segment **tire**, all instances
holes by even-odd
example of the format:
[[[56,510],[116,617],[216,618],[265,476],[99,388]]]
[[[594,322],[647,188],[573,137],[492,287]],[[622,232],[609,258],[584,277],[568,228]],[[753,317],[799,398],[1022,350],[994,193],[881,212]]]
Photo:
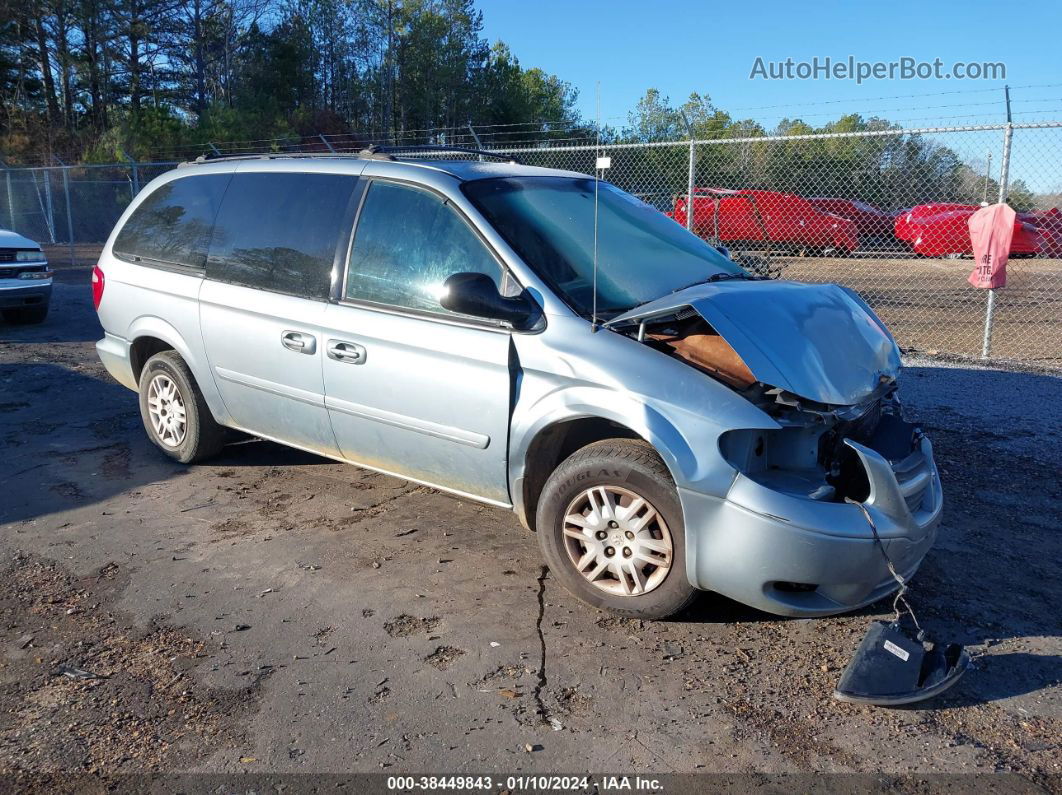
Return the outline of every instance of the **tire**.
[[[3,315],[4,319],[13,324],[25,325],[42,323],[46,318],[48,314],[49,306],[46,304],[42,306],[36,306],[24,308],[4,310]]]
[[[562,462],[548,479],[538,502],[536,532],[548,567],[561,584],[584,603],[619,616],[658,620],[682,611],[694,600],[698,591],[689,584],[685,568],[685,542],[682,512],[675,486],[664,463],[648,443],[640,440],[612,439],[589,444]],[[631,506],[638,497],[648,504],[627,517],[623,509]],[[634,581],[633,568],[641,572],[641,583]],[[661,551],[670,539],[670,554]],[[604,521],[610,514],[615,518],[607,525]],[[656,514],[639,527],[653,510]],[[604,507],[608,498],[613,507]]]
[[[146,363],[141,373],[139,387],[141,416],[148,436],[166,455],[182,463],[198,463],[216,455],[227,442],[226,429],[215,421],[191,372],[182,358],[175,351],[169,350],[154,355]]]

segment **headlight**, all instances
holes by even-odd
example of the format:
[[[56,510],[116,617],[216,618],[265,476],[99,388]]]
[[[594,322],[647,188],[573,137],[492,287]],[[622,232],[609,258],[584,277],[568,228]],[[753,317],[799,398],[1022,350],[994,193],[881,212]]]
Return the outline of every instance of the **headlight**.
[[[44,252],[40,250],[20,250],[16,252],[16,262],[38,262],[45,261],[46,259]]]

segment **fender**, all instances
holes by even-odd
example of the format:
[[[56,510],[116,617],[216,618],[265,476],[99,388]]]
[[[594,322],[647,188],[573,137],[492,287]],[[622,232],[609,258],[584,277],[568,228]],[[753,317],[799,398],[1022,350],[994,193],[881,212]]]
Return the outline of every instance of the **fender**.
[[[137,317],[130,325],[126,336],[131,345],[138,338],[148,336],[157,338],[167,343],[182,357],[192,373],[215,420],[221,424],[228,425],[231,421],[211,373],[203,371],[198,363],[206,360],[202,352],[197,353],[193,352],[177,329],[166,321],[156,316],[146,315]]]
[[[676,482],[685,481],[688,473],[696,469],[696,457],[684,438],[667,418],[650,406],[632,396],[619,394],[611,390],[585,386],[575,386],[552,392],[536,404],[514,415],[510,433],[511,439],[509,466],[511,483],[524,476],[527,466],[527,455],[533,441],[542,431],[556,424],[576,419],[589,418],[608,420],[629,428],[651,444],[658,451]]]
[[[590,418],[608,420],[628,428],[651,444],[661,457],[677,487],[720,496],[725,495],[731,484],[733,472],[723,459],[718,444],[718,437],[730,427],[676,406],[632,393],[622,393],[608,388],[588,386],[582,383],[551,391],[526,409],[518,405],[510,429],[509,481],[513,503],[518,515],[524,511],[522,482],[527,470],[529,449],[539,434],[555,424],[577,419]],[[777,428],[777,423],[749,405],[759,416],[759,422],[746,423],[752,427]]]

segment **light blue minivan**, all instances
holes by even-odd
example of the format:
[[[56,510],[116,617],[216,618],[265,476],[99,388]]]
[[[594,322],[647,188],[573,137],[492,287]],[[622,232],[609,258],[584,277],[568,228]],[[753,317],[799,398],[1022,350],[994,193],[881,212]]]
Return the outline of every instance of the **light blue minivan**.
[[[514,511],[537,536],[553,575],[583,601],[621,615],[658,619],[683,609],[700,589],[716,591],[757,608],[780,615],[829,615],[873,602],[896,588],[861,508],[865,507],[901,576],[912,575],[934,540],[942,509],[941,487],[928,438],[902,415],[897,393],[899,350],[885,326],[856,294],[842,287],[770,280],[752,276],[707,243],[627,193],[587,175],[500,162],[407,156],[375,149],[351,156],[259,156],[216,159],[182,165],[149,183],[118,221],[93,275],[94,298],[105,335],[96,348],[115,379],[138,392],[146,432],[165,454],[189,464],[218,453],[234,429]]]

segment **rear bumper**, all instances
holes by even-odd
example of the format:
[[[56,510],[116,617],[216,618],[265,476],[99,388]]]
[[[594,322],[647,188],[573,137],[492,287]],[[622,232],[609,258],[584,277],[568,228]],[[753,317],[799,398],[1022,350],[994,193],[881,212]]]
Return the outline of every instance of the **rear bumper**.
[[[770,613],[791,616],[820,616],[845,612],[876,601],[897,588],[859,506],[840,503],[826,503],[771,491],[739,474],[726,499],[680,489],[687,536],[687,573],[692,585],[700,589],[716,591],[745,604]],[[929,441],[922,439],[923,465],[918,473],[905,473],[902,485],[888,462],[874,451],[856,446],[873,486],[864,504],[875,522],[887,552],[901,575],[907,578],[915,572],[935,540],[942,513],[942,495]]]
[[[52,289],[52,284],[50,280],[43,284],[13,279],[0,280],[0,309],[30,308],[37,306],[45,306],[49,305]]]
[[[107,370],[118,382],[134,391],[138,390],[138,385],[132,369],[129,342],[123,338],[107,333],[104,338],[95,343],[99,358]]]

